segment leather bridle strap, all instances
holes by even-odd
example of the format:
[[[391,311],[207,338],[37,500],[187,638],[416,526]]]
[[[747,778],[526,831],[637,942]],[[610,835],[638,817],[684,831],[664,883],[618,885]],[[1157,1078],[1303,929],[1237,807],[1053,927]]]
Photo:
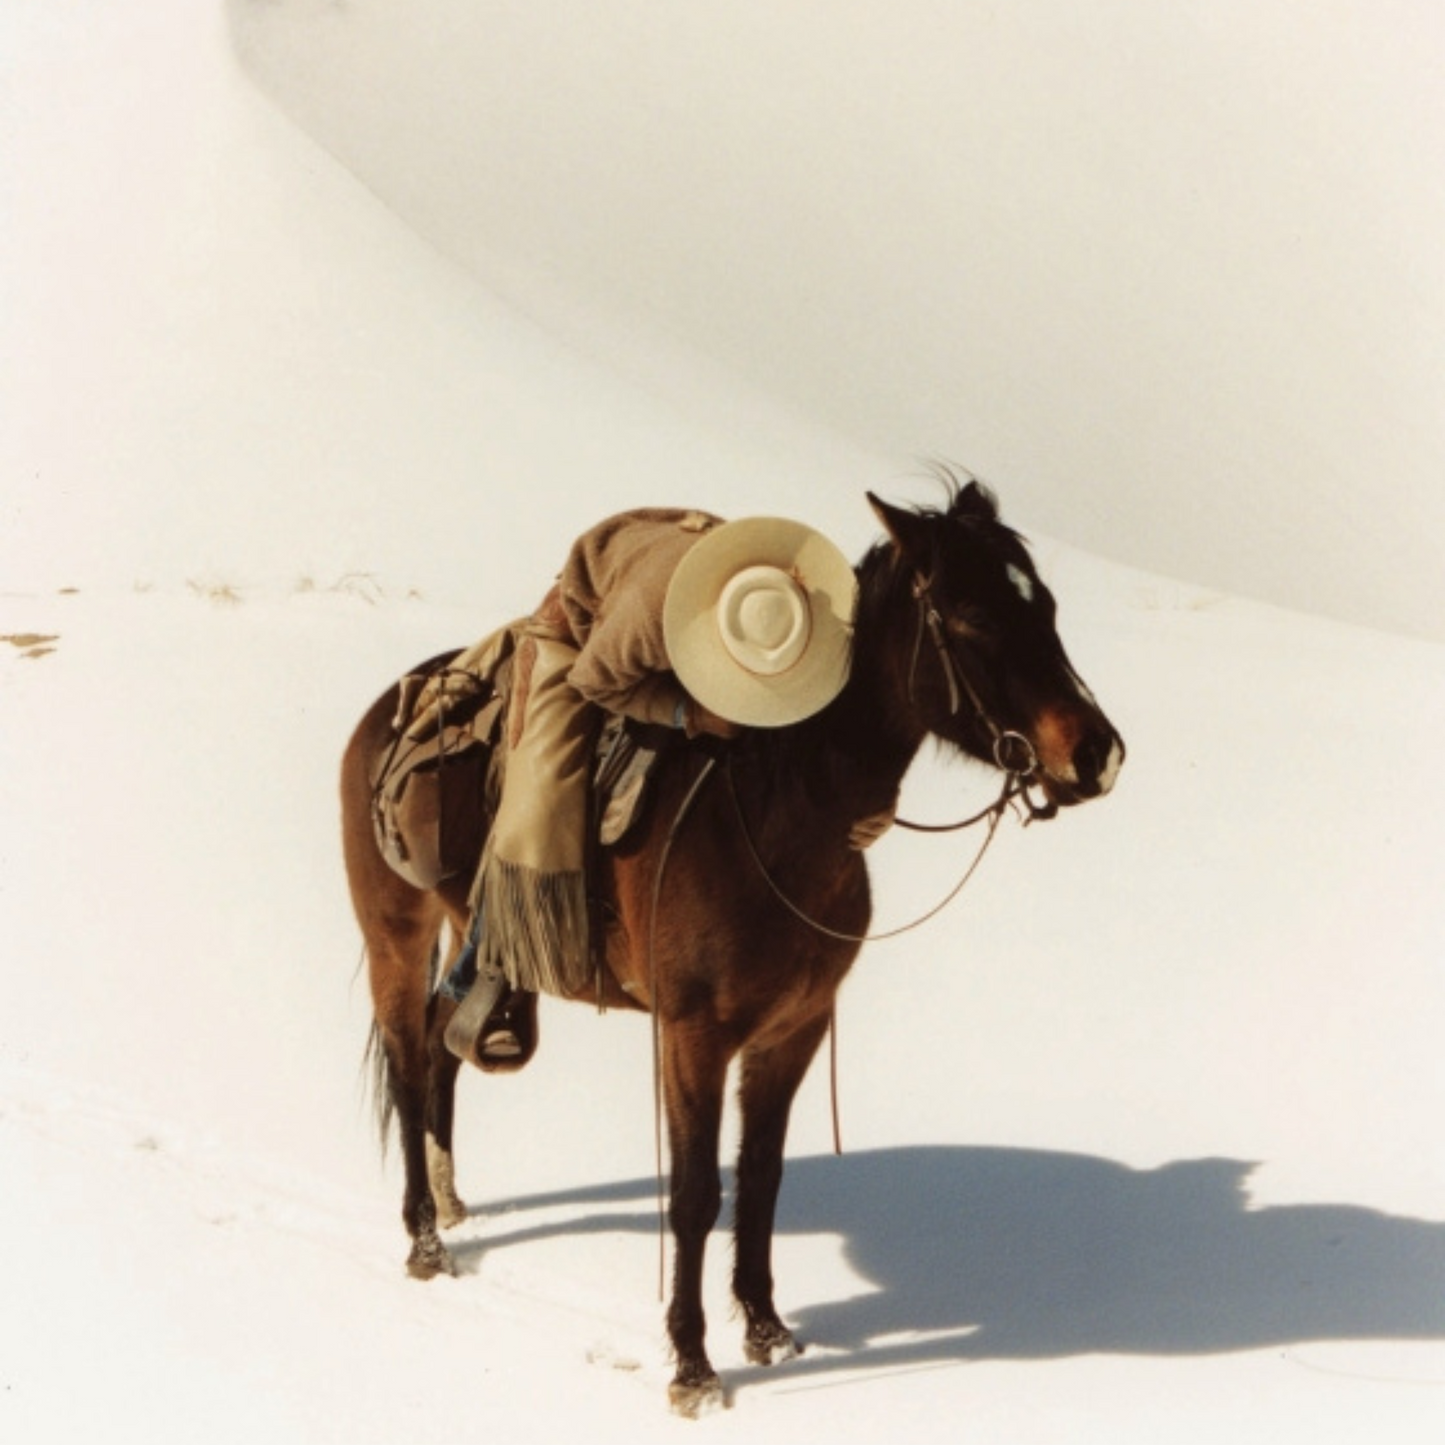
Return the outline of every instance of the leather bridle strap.
[[[943,618],[932,602],[930,591],[933,582],[916,572],[912,589],[913,596],[918,604],[919,619],[912,659],[909,681],[911,693],[924,633],[926,627],[940,661],[949,693],[950,704],[949,715],[956,716],[961,709],[960,680],[967,687],[981,718],[997,732],[971,686],[963,676],[949,648]]]
[[[1002,727],[992,715],[952,648],[943,617],[930,595],[934,579],[916,571],[911,590],[918,607],[919,619],[909,676],[911,694],[925,630],[930,637],[949,691],[949,717],[957,716],[962,709],[963,695],[967,695],[976,717],[992,739],[993,760],[998,768],[1009,776],[1005,797],[1022,796],[1032,818],[1050,818],[1057,810],[1054,803],[1036,804],[1027,789],[1040,770],[1038,755],[1030,739],[1018,731]],[[989,815],[990,808],[981,814],[957,824],[928,827],[897,820],[901,825],[920,831],[949,831],[968,826]]]
[[[965,669],[960,665],[948,638],[944,619],[933,603],[931,594],[932,580],[916,572],[912,591],[919,608],[919,625],[910,672],[910,690],[925,628],[930,636],[948,687],[950,702],[949,717],[957,716],[962,706],[962,694],[966,693],[977,718],[992,737],[995,764],[1003,771],[1028,779],[1038,770],[1038,760],[1032,742],[1022,733],[1001,727],[987,708]]]

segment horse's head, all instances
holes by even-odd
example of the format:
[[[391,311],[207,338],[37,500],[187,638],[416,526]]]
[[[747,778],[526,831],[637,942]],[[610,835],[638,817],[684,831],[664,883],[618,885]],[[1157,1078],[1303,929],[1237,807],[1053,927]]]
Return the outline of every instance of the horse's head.
[[[1056,629],[1056,601],[1038,573],[1022,537],[1001,522],[994,496],[976,482],[954,491],[948,509],[905,511],[868,495],[891,540],[894,579],[909,586],[916,606],[917,628],[908,663],[910,696],[928,730],[979,758],[1014,772],[1034,771],[1034,779],[1052,803],[1070,806],[1110,790],[1126,752],[1121,738],[1070,663]]]

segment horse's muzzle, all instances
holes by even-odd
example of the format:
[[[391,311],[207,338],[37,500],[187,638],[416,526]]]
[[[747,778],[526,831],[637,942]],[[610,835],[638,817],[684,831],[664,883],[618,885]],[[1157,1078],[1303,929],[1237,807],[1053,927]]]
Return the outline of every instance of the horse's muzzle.
[[[1108,793],[1113,787],[1126,755],[1125,744],[1118,733],[1106,724],[1083,734],[1064,767],[1052,766],[1047,756],[1038,774],[1038,781],[1049,800],[1061,807],[1073,806]]]

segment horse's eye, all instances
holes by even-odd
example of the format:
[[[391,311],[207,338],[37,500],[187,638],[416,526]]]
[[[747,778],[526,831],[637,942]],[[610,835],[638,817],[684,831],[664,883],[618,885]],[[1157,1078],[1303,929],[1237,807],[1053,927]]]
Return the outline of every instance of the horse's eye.
[[[983,642],[988,641],[992,633],[988,618],[982,609],[970,606],[962,606],[951,609],[947,616],[946,623],[949,634],[962,641]]]

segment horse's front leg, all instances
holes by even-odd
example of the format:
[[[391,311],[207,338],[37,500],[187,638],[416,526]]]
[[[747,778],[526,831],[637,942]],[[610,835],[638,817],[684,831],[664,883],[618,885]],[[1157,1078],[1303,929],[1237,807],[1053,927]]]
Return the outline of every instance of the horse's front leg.
[[[734,1228],[735,1240],[734,1293],[746,1320],[745,1351],[751,1363],[769,1365],[799,1354],[802,1348],[776,1312],[771,1258],[776,1204],[783,1174],[784,1145],[793,1098],[828,1028],[827,1015],[809,1023],[782,1043],[764,1050],[743,1051],[740,1090],[742,1134],[738,1165]]]
[[[663,1037],[664,1086],[671,1157],[670,1223],[675,1245],[673,1288],[666,1322],[677,1368],[669,1389],[672,1406],[681,1416],[694,1417],[724,1404],[722,1384],[707,1355],[705,1344],[706,1325],[702,1299],[703,1268],[707,1237],[716,1222],[722,1202],[718,1155],[722,1102],[730,1053],[709,1021],[665,1025]]]

